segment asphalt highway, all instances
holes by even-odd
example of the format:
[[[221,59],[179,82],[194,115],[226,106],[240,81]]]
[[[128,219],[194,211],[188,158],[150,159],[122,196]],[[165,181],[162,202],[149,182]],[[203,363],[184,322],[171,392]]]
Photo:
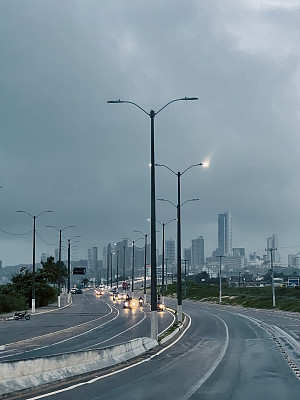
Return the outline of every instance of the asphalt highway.
[[[87,349],[100,348],[128,341],[137,337],[149,336],[150,330],[150,307],[146,305],[135,310],[123,310],[123,302],[113,302],[111,297],[107,295],[96,297],[93,290],[89,290],[80,295],[74,295],[72,304],[68,307],[54,312],[44,313],[32,316],[30,320],[11,320],[0,324],[0,345],[2,349],[0,353],[0,362],[24,359]],[[159,313],[159,331],[161,332],[173,323],[174,318],[170,312]]]
[[[42,394],[26,396],[27,399],[51,398],[51,400],[73,400],[81,399],[90,400],[103,399],[144,400],[161,399],[184,400],[265,400],[269,398],[273,400],[298,399],[300,390],[300,380],[287,362],[273,338],[264,326],[260,326],[258,317],[265,318],[265,323],[274,327],[278,323],[284,328],[284,321],[293,317],[280,312],[277,319],[276,313],[259,312],[254,310],[228,308],[217,305],[193,302],[184,302],[183,309],[190,319],[190,326],[174,344],[163,347],[157,354],[142,358],[134,365],[130,365],[121,370],[113,371],[106,374],[95,374],[75,382],[65,383],[63,387],[49,388]],[[256,320],[247,314],[256,314]],[[172,300],[169,305],[175,305]],[[297,313],[294,319],[298,319]]]

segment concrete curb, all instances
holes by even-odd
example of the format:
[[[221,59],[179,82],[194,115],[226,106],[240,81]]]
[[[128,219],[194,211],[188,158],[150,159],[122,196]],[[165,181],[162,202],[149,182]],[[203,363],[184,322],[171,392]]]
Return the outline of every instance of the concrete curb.
[[[52,306],[52,308],[50,309],[43,309],[43,307],[37,308],[35,313],[33,315],[30,311],[30,309],[26,310],[30,313],[31,318],[32,317],[36,316],[34,315],[39,315],[52,312],[61,310],[66,308],[70,306],[73,302],[73,301],[71,296],[71,301],[63,306],[59,308],[55,305],[56,306],[53,305],[54,303],[46,307]],[[12,311],[12,312],[0,315],[0,322],[5,322],[14,320],[14,315],[15,311]],[[10,315],[13,314],[12,316]]]
[[[81,351],[38,358],[18,361],[6,362],[1,363],[0,380],[0,395],[11,393],[26,389],[35,387],[60,380],[94,371],[112,366],[131,359],[138,356],[155,347],[158,346],[158,342],[150,338],[145,337],[135,339],[125,343],[97,350]]]

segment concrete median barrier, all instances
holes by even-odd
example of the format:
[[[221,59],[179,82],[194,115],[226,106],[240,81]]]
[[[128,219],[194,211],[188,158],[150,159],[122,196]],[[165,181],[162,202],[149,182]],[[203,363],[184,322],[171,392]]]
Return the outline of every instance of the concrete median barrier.
[[[17,361],[5,362],[1,362],[0,373],[0,395],[11,393],[26,389],[35,387],[60,380],[90,372],[115,365],[122,362],[129,360],[142,354],[158,345],[157,341],[145,337],[135,339],[125,343],[101,349],[84,351],[80,351]]]

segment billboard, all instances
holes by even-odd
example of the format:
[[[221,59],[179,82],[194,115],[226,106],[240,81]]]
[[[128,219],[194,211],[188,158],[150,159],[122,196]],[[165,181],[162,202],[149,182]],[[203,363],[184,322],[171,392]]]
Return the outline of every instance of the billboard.
[[[86,273],[86,268],[78,267],[74,267],[73,270],[73,275],[77,274],[81,275],[85,275]]]
[[[299,277],[289,277],[288,280],[288,287],[294,287],[299,286]]]

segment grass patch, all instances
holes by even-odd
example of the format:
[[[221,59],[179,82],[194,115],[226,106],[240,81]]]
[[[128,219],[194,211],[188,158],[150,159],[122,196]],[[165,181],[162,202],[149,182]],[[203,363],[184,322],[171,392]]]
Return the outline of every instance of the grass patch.
[[[247,307],[252,308],[273,309],[272,300],[272,290],[271,286],[265,287],[246,287],[242,288],[234,287],[229,287],[225,283],[222,286],[222,304]],[[290,288],[275,287],[276,308],[287,311],[300,312],[300,287]],[[202,284],[200,285],[193,282],[188,282],[187,289],[187,294],[186,298],[193,300],[200,301],[219,302],[219,285]],[[167,295],[175,295],[177,288],[177,284],[168,285],[168,290]]]
[[[163,339],[168,336],[183,324],[185,319],[185,315],[186,314],[182,313],[182,323],[175,322],[170,328],[161,335],[158,338],[158,342],[159,342]],[[177,311],[175,311],[175,316],[177,313]]]

